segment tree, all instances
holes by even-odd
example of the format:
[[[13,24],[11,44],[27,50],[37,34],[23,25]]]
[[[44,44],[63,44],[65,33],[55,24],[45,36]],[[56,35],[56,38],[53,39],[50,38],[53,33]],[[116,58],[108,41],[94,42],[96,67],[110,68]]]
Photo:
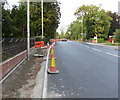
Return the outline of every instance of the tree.
[[[116,29],[115,33],[114,31],[115,39],[118,43],[119,41],[120,43],[120,29]]]
[[[44,5],[44,11],[43,9],[44,13],[44,22],[43,20],[44,26],[43,25],[44,31],[44,35],[47,39],[54,38],[56,38],[53,36],[56,36],[56,30],[58,27],[59,21],[61,16],[59,3],[55,2],[57,3],[47,2],[45,2]],[[31,15],[31,28],[32,36],[40,36],[42,34],[41,31],[42,24],[41,21],[41,4],[40,2],[38,3],[31,3],[30,7]]]
[[[120,29],[120,16],[118,16],[118,14],[114,12],[113,14],[110,10],[108,13],[108,14],[111,18],[112,17],[113,20],[111,20],[111,24],[109,32],[109,35],[113,35],[113,33],[114,33],[116,29]]]
[[[77,18],[77,20],[82,21],[84,27],[83,30],[85,35],[84,36],[86,35],[86,38],[89,39],[97,35],[99,37],[106,38],[107,35],[109,31],[110,26],[110,22],[112,19],[111,17],[107,15],[107,12],[99,7],[95,6],[96,5],[92,5],[86,6],[84,5],[80,7],[76,10],[75,15]]]
[[[69,35],[72,37],[70,38],[76,40],[82,38],[82,33],[81,35],[82,31],[82,23],[77,21],[73,21],[68,28],[67,32],[71,33]]]
[[[27,16],[26,11],[27,13],[26,5],[24,4],[20,4],[19,7],[18,7],[14,5],[13,6],[12,10],[7,9],[7,10],[4,9],[4,5],[3,4],[2,15],[2,36],[5,37],[26,37],[27,31],[26,32],[27,27],[27,23],[26,18],[27,20]]]
[[[66,38],[65,37],[65,35],[63,30],[62,29],[60,35],[60,39]]]
[[[70,33],[67,31],[65,34],[65,38],[68,39],[70,39]]]
[[[22,37],[26,38],[27,34],[27,3],[20,3],[19,6],[13,5],[13,6],[12,10],[7,9],[7,10],[2,7],[3,15],[2,14],[2,18],[3,24],[2,22],[3,37]],[[44,32],[44,36],[46,40],[53,38],[57,35],[56,30],[58,27],[58,26],[60,19],[61,16],[59,3],[58,2],[52,3],[54,2],[45,2],[44,5],[44,21],[43,19],[44,25],[43,24]],[[41,2],[34,2],[30,3],[30,34],[31,37],[41,37],[42,22],[41,15]]]

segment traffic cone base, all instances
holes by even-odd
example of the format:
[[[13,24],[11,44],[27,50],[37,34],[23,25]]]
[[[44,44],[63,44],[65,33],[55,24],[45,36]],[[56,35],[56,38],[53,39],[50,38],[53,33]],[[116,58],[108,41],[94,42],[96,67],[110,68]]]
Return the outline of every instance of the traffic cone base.
[[[51,74],[58,74],[60,72],[58,70],[54,71],[52,71],[49,69],[48,68],[48,73]]]

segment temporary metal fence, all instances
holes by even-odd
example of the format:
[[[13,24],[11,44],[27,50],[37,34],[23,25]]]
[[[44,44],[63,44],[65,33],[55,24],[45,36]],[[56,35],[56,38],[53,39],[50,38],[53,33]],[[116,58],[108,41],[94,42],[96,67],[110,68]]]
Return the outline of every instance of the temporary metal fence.
[[[2,38],[2,40],[0,42],[2,45],[2,49],[0,51],[0,56],[2,57],[2,61],[6,60],[7,59],[16,55],[17,54],[18,54],[23,51],[27,49],[27,39],[25,38]],[[32,38],[30,40],[30,47],[33,47],[34,45],[35,40],[36,39]]]

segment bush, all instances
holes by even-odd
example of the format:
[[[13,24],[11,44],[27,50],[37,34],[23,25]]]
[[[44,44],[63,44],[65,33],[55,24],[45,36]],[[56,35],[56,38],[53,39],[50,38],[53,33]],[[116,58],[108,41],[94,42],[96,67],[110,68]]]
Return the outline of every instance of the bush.
[[[94,40],[94,38],[92,38],[89,40]]]
[[[34,37],[37,43],[37,41],[44,41],[45,45],[48,41],[49,43],[49,39],[44,36],[42,40],[42,37],[40,36],[36,36]]]
[[[115,37],[115,41],[118,42],[120,42],[120,29],[116,29],[116,31],[114,33]]]
[[[98,38],[98,43],[103,43],[104,42],[104,38]]]

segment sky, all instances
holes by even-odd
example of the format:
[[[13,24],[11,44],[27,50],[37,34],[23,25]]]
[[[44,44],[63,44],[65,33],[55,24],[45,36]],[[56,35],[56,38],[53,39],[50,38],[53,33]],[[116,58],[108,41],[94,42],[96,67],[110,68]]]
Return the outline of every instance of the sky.
[[[105,10],[114,12],[118,12],[118,3],[120,0],[57,0],[62,3],[60,4],[61,10],[61,17],[59,26],[57,30],[59,33],[61,29],[62,29],[66,30],[69,24],[73,22],[75,19],[76,21],[76,16],[75,18],[74,13],[77,9],[79,7],[84,4],[87,5],[93,4],[97,6],[99,6],[99,4],[102,4],[101,8],[105,9]],[[9,4],[9,5],[13,5],[14,4],[18,5],[19,0],[7,0]]]

